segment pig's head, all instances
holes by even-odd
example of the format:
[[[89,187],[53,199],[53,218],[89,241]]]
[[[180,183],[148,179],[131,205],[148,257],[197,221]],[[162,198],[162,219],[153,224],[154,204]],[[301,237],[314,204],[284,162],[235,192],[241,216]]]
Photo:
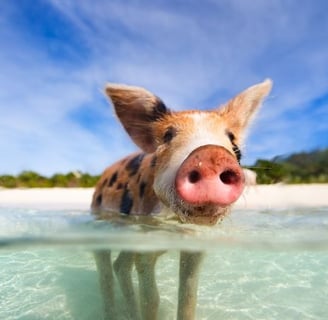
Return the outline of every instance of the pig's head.
[[[106,92],[113,102],[117,116],[130,136],[137,145],[147,153],[153,153],[157,164],[148,170],[154,170],[154,191],[163,204],[177,214],[183,222],[209,225],[213,225],[228,212],[230,207],[240,196],[244,188],[245,180],[244,175],[239,163],[241,156],[240,149],[245,136],[246,130],[262,101],[268,94],[271,88],[271,81],[267,80],[262,83],[252,86],[229,101],[221,107],[210,111],[190,111],[174,112],[168,109],[160,99],[144,89],[130,86],[109,84],[106,88]]]

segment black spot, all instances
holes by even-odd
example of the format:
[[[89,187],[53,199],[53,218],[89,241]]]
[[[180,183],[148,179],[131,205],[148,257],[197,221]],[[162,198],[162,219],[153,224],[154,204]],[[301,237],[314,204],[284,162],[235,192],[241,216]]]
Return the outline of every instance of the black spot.
[[[117,170],[111,177],[110,181],[109,179],[108,187],[114,186],[113,185],[117,180],[118,174]]]
[[[166,131],[163,137],[163,141],[164,143],[168,143],[176,136],[177,130],[173,127],[169,127]]]
[[[149,117],[149,120],[154,121],[156,121],[161,118],[170,111],[168,109],[166,106],[162,101],[161,99],[157,98],[157,102],[155,106],[153,108],[152,113]]]
[[[234,153],[235,153],[238,162],[239,164],[242,157],[242,155],[241,151],[235,142],[235,137],[233,133],[229,131],[226,131],[226,133],[228,136],[228,137],[232,144],[233,148],[232,148]]]
[[[151,160],[151,164],[150,164],[152,168],[156,166],[157,158],[155,154]]]
[[[123,188],[123,184],[121,183],[120,182],[117,186],[117,190],[122,189]]]
[[[131,159],[126,166],[126,170],[130,171],[129,172],[129,176],[131,176],[135,175],[138,171],[142,162],[142,161],[145,156],[145,154],[143,153],[141,154],[140,154]]]
[[[146,186],[147,185],[146,182],[142,181],[139,186],[139,194],[140,198],[143,198]]]
[[[231,142],[234,142],[235,138],[234,134],[232,132],[228,131],[226,131],[226,133],[228,137]]]
[[[96,198],[95,203],[96,201],[96,206],[99,206],[97,207],[101,206],[102,200],[102,194],[99,194]]]
[[[131,196],[130,192],[127,187],[126,189],[125,187],[122,197],[120,207],[120,212],[126,214],[130,214],[133,204],[133,200]]]

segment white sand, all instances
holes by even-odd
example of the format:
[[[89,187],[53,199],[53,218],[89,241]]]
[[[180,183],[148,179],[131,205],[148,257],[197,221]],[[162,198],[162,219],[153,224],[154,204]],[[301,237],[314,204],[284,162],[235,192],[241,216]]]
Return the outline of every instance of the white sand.
[[[277,184],[275,185],[261,185],[249,187],[246,187],[245,191],[236,204],[235,207],[241,209],[255,209],[259,208],[263,209],[297,207],[311,207],[328,206],[328,184],[315,184],[289,185]]]
[[[90,208],[91,201],[93,192],[92,188],[33,188],[29,189],[0,189],[0,206],[5,207],[30,208],[41,209],[58,209],[87,210]]]
[[[267,209],[274,208],[303,207],[328,206],[328,184],[289,185],[282,185],[262,185],[247,187],[244,193],[235,205],[235,208],[242,209]],[[89,210],[93,192],[93,189],[71,188],[54,188],[50,189],[0,189],[0,207],[6,207],[29,208],[42,209],[59,209],[82,210]]]

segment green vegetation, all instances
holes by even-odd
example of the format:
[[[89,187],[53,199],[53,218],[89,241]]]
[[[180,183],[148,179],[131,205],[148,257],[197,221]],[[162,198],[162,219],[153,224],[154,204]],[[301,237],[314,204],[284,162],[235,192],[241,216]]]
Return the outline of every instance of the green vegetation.
[[[257,160],[254,166],[247,167],[257,173],[257,184],[266,184],[282,182],[291,184],[296,183],[328,183],[328,149],[323,150],[317,150],[310,152],[305,152],[293,154],[287,157],[278,157],[272,160]]]
[[[90,174],[78,172],[70,172],[66,174],[55,174],[50,177],[46,177],[32,171],[24,171],[17,176],[8,175],[4,175],[0,176],[0,187],[11,188],[32,188],[36,187],[40,188],[63,187],[94,187],[100,176],[91,176]]]
[[[317,150],[310,152],[297,153],[286,157],[277,157],[272,160],[258,159],[254,165],[247,167],[257,173],[257,184],[286,183],[292,184],[295,183],[328,183],[328,148],[323,150]],[[0,176],[0,187],[11,188],[15,188],[20,187],[24,188],[43,187],[94,187],[100,176],[93,176],[87,173],[75,172],[70,172],[66,174],[55,174],[49,178],[32,171],[24,171],[17,176],[5,175]]]

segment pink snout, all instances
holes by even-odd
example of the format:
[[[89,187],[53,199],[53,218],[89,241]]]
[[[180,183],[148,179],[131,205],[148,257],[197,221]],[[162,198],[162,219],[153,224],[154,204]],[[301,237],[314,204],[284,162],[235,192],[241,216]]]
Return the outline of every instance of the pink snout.
[[[176,189],[178,194],[184,201],[193,205],[199,205],[214,204],[222,206],[226,206],[231,204],[237,200],[241,194],[244,188],[244,175],[242,170],[234,156],[223,147],[212,145],[205,145],[194,150],[185,160],[180,167],[177,173],[175,183]]]

